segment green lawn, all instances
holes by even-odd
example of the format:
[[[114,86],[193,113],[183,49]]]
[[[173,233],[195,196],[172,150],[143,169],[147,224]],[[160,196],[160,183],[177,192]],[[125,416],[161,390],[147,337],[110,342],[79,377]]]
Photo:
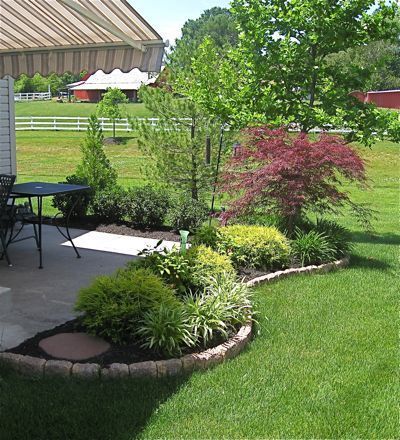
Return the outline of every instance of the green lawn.
[[[16,102],[15,105],[16,116],[75,116],[86,117],[96,112],[96,103],[63,103],[61,104],[54,101],[33,101],[31,102]],[[145,117],[151,117],[151,112],[148,111],[142,103],[130,103],[125,106],[130,116]]]
[[[354,233],[355,251],[348,269],[325,275],[303,276],[280,281],[254,291],[259,311],[260,334],[240,357],[205,373],[197,373],[185,379],[151,382],[122,381],[117,383],[83,383],[58,380],[35,381],[22,378],[8,370],[0,372],[0,436],[1,440],[68,439],[99,439],[131,440],[137,438],[147,439],[262,438],[398,438],[399,428],[398,405],[399,398],[398,305],[398,261],[400,238],[398,230],[399,145],[381,144],[370,149],[360,149],[370,165],[371,192],[351,188],[354,199],[360,202],[370,202],[377,212],[374,235],[362,232],[349,214],[344,222]],[[25,159],[20,151],[21,166]],[[60,154],[67,154],[59,145]]]

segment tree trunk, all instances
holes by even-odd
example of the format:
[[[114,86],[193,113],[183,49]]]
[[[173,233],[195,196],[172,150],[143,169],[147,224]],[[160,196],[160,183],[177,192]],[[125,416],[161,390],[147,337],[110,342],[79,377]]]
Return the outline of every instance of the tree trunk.
[[[196,150],[194,141],[195,137],[195,121],[196,120],[192,119],[191,132],[191,150],[192,148],[191,157],[191,193],[192,199],[196,200],[197,202],[198,198],[197,175],[197,167],[195,151]]]
[[[113,121],[113,138],[114,140],[116,136],[115,135],[115,118]]]

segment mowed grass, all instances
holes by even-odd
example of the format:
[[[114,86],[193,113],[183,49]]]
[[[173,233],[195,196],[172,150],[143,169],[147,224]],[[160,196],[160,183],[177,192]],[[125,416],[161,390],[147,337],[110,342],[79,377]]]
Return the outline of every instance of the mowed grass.
[[[62,182],[69,175],[74,174],[81,159],[80,145],[84,139],[86,132],[58,131],[17,131],[17,155],[18,159],[17,166],[18,184],[29,181]],[[118,145],[106,145],[104,149],[112,164],[118,172],[119,178],[119,183],[125,187],[144,185],[145,179],[140,171],[147,160],[138,149],[137,140],[134,134],[117,132],[117,136],[121,136],[123,141]],[[50,198],[44,198],[44,210],[47,215],[55,214],[55,210],[51,206]],[[112,136],[111,132],[106,132],[105,137]]]
[[[70,103],[66,102],[62,103],[58,103],[53,100],[51,101],[42,101],[20,102],[15,102],[15,108],[16,116],[54,116],[87,117],[91,114],[96,112],[97,103],[86,103],[82,102]],[[130,103],[125,106],[128,114],[132,116],[141,117],[151,117],[151,112],[141,103]]]
[[[359,149],[368,161],[372,181],[370,192],[350,187],[354,200],[371,204],[377,212],[374,235],[362,232],[350,213],[343,221],[353,232],[355,247],[349,268],[328,274],[296,277],[258,288],[254,293],[258,308],[259,334],[241,356],[209,371],[180,379],[151,382],[122,381],[113,383],[85,383],[56,380],[35,381],[22,378],[12,372],[4,370],[0,373],[0,439],[127,439],[282,438],[398,438],[399,427],[398,408],[399,393],[398,372],[398,264],[400,237],[398,230],[399,145],[381,143],[370,149]]]

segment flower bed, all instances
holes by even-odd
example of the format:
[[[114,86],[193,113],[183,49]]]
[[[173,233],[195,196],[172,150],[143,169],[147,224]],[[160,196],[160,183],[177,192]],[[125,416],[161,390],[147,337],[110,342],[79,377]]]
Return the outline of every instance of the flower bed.
[[[104,369],[97,363],[74,363],[62,360],[46,360],[41,358],[9,352],[0,353],[0,364],[6,365],[25,375],[40,377],[58,376],[82,379],[92,379],[139,378],[148,377],[157,378],[182,374],[188,374],[193,371],[206,369],[221,363],[238,355],[246,346],[251,339],[252,324],[250,320],[238,330],[237,334],[215,347],[197,353],[193,353],[177,358],[162,360],[138,362],[129,364],[121,363],[113,363]],[[285,277],[307,273],[324,273],[344,267],[349,263],[349,257],[322,265],[288,269],[262,276],[247,282],[248,287],[263,283],[270,282]]]

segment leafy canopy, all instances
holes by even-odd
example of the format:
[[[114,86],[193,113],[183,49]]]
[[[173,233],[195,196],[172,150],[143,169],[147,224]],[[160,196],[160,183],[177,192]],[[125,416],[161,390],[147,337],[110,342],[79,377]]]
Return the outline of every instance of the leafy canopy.
[[[230,11],[226,8],[214,7],[203,12],[203,14],[196,20],[188,20],[184,25],[182,29],[182,37],[178,39],[168,58],[168,65],[173,71],[191,68],[193,55],[206,36],[211,39],[221,52],[227,46],[236,46],[238,42],[238,34],[234,20]]]
[[[120,119],[126,116],[126,110],[120,105],[129,103],[127,96],[118,88],[109,88],[103,96],[100,102],[97,107],[97,114],[103,117],[110,118],[113,123],[113,136],[115,139],[115,123],[117,119]]]
[[[350,205],[356,214],[363,215],[362,220],[366,220],[368,212],[351,201],[348,194],[340,188],[343,181],[354,182],[366,187],[366,175],[363,161],[355,151],[347,145],[341,138],[322,134],[318,140],[312,141],[303,133],[293,137],[283,129],[271,129],[266,126],[247,128],[244,132],[244,143],[238,155],[232,158],[227,166],[222,179],[222,189],[234,197],[224,217],[228,219],[258,208],[270,213],[279,215],[286,220],[286,226],[291,234],[294,228],[310,211],[319,214],[327,212],[336,212],[345,205]]]
[[[398,5],[394,0],[378,3],[373,0],[235,0],[232,3],[232,13],[239,30],[239,46],[223,54],[209,43],[194,52],[191,64],[195,73],[194,82],[190,83],[191,73],[186,71],[186,90],[182,79],[179,84],[184,94],[204,106],[218,111],[227,119],[238,121],[242,126],[251,121],[264,121],[276,126],[298,123],[303,132],[307,132],[315,127],[348,127],[351,131],[347,140],[360,140],[365,143],[371,143],[372,134],[376,129],[377,118],[382,118],[371,105],[364,105],[348,94],[366,83],[366,74],[352,62],[346,72],[327,62],[329,56],[354,47],[360,47],[374,41],[391,39],[397,35],[397,23]],[[235,83],[233,73],[237,79]]]

